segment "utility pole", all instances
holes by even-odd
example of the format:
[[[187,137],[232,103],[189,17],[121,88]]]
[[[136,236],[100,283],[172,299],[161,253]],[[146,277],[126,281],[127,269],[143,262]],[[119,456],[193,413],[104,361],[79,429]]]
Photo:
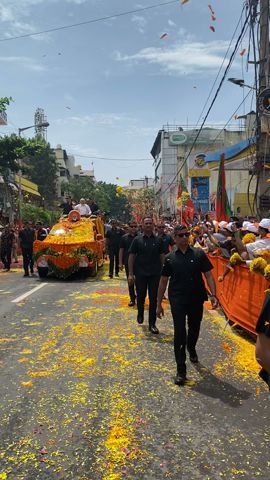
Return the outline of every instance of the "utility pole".
[[[270,200],[269,189],[270,185],[267,181],[270,177],[270,95],[270,84],[269,80],[270,76],[269,61],[270,63],[269,50],[269,16],[270,12],[269,5],[269,0],[260,0],[260,20],[259,25],[260,29],[259,51],[259,71],[258,86],[257,109],[257,117],[258,121],[257,130],[257,144],[256,163],[258,179],[257,204],[258,213],[262,216],[269,216],[270,206]]]

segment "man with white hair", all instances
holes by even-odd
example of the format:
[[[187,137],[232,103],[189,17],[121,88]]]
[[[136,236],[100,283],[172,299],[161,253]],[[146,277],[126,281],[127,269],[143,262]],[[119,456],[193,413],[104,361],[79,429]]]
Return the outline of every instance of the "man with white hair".
[[[89,216],[91,215],[91,211],[90,207],[86,204],[86,202],[84,198],[81,198],[80,201],[80,203],[76,205],[74,209],[78,211],[79,211],[80,215],[83,216]]]

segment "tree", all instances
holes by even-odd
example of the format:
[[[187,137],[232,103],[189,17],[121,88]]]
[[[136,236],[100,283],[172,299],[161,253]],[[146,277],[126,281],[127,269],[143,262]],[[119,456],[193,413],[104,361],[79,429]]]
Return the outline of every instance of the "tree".
[[[58,167],[54,151],[51,149],[50,144],[40,139],[32,139],[27,142],[32,145],[33,149],[24,159],[23,163],[24,165],[23,171],[31,181],[37,184],[41,195],[44,199],[45,205],[52,206],[56,197],[56,184]]]
[[[0,112],[2,112],[6,110],[7,106],[9,106],[12,101],[13,101],[12,97],[0,97]]]
[[[131,214],[137,222],[141,222],[142,218],[146,215],[154,216],[155,206],[155,194],[153,188],[142,188],[144,189],[133,190],[129,190],[127,194],[128,199],[131,207]]]
[[[5,135],[0,138],[0,173],[5,176],[6,176],[9,170],[13,172],[17,172],[20,168],[20,159],[23,157],[27,143],[25,139],[13,134],[14,135]]]
[[[95,182],[89,177],[83,178],[75,178],[71,179],[67,187],[67,189],[73,198],[77,203],[81,198],[90,199],[94,199],[97,203],[101,211],[105,212],[110,216],[124,221],[128,221],[130,217],[130,209],[125,195],[117,192],[117,185],[111,184],[104,182]]]
[[[27,203],[22,206],[22,221],[25,222],[30,221],[34,223],[38,222],[36,221],[40,221],[45,225],[53,225],[59,218],[59,213],[57,212],[53,212],[29,203]]]

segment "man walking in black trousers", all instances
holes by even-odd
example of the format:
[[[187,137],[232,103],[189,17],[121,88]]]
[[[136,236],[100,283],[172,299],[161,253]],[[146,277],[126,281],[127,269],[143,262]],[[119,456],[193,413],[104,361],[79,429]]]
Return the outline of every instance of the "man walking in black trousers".
[[[7,225],[4,229],[4,230],[1,236],[1,243],[0,252],[1,260],[3,264],[6,271],[10,271],[11,261],[12,248],[15,241],[15,235],[13,231],[11,230],[10,225]]]
[[[170,281],[168,290],[169,298],[174,325],[174,349],[177,366],[177,374],[175,380],[175,384],[182,385],[186,382],[186,345],[190,356],[190,361],[194,363],[198,363],[198,358],[196,350],[196,346],[199,335],[201,322],[203,315],[203,303],[208,298],[202,274],[203,273],[206,279],[210,292],[210,298],[213,308],[218,307],[218,301],[215,295],[216,291],[215,282],[211,272],[213,266],[202,249],[189,247],[189,233],[185,225],[177,225],[174,230],[174,237],[176,244],[177,250],[168,254],[165,259],[165,262],[162,270],[158,293],[157,317],[161,318],[164,314],[162,303],[163,296],[170,276]],[[186,318],[188,323],[188,336],[186,333]]]
[[[143,219],[142,229],[143,227],[143,234],[136,237],[133,241],[130,248],[128,264],[129,274],[128,280],[130,285],[134,284],[134,279],[136,285],[138,314],[137,319],[138,323],[142,324],[144,320],[144,307],[146,295],[148,289],[149,305],[149,330],[154,334],[160,333],[156,326],[156,318],[157,294],[161,270],[164,259],[164,248],[162,240],[154,235],[153,231],[154,227],[152,218],[147,217]]]
[[[34,273],[33,266],[33,244],[35,240],[35,231],[29,223],[30,222],[26,222],[24,227],[19,233],[19,237],[23,258],[24,277],[28,277],[29,275],[29,265],[30,267],[30,271],[32,275]]]
[[[137,234],[138,227],[136,222],[129,222],[129,232],[122,236],[120,243],[119,260],[119,267],[122,271],[124,264],[127,280],[129,275],[128,266],[129,250],[132,243]],[[128,305],[131,307],[135,305],[136,296],[135,291],[134,282],[128,286],[129,290],[130,301]]]
[[[118,226],[116,220],[111,220],[111,229],[105,234],[107,251],[109,256],[109,277],[113,279],[114,268],[115,270],[115,276],[118,277],[119,275],[119,253],[120,243],[123,232]]]

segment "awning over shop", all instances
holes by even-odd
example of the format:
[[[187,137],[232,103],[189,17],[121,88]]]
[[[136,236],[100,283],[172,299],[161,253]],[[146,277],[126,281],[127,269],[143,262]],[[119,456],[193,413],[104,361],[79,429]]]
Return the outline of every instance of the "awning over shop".
[[[219,162],[220,160],[221,155],[224,154],[225,156],[225,161],[227,160],[231,160],[239,157],[240,155],[243,156],[243,153],[247,153],[246,151],[250,149],[254,149],[256,145],[256,137],[252,137],[248,139],[240,142],[230,147],[219,150],[212,153],[212,152],[206,155],[205,160],[208,163],[215,162]]]
[[[29,180],[19,176],[20,175],[15,175],[15,181],[17,185],[21,187],[21,190],[31,194],[35,196],[41,197],[41,196],[38,190],[38,185],[30,181]]]
[[[208,163],[208,167],[211,171],[218,170],[221,156],[223,153],[225,156],[225,170],[250,170],[254,157],[256,154],[256,137],[252,137],[248,139],[240,142],[230,147],[207,154],[204,160]]]

